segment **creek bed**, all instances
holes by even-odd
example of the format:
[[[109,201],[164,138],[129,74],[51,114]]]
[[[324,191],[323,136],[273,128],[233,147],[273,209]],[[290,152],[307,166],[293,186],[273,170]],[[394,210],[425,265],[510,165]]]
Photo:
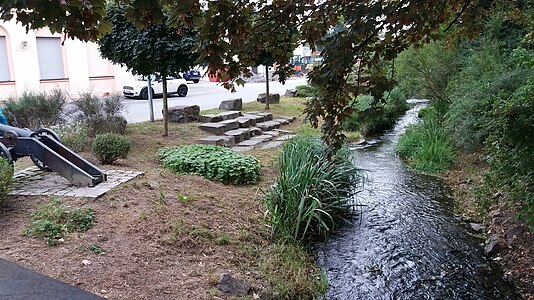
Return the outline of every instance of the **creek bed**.
[[[354,150],[354,161],[359,168],[364,169],[368,179],[358,197],[358,217],[323,244],[317,245],[316,250],[319,265],[328,276],[329,286],[326,299],[356,299],[360,300],[403,299],[500,299],[520,299],[512,285],[503,279],[501,271],[485,260],[481,245],[483,241],[469,235],[454,217],[452,203],[440,181],[433,177],[419,174],[409,169],[395,154],[395,145],[407,126],[418,121],[416,112],[427,104],[417,103],[399,120],[394,128],[380,138],[381,142],[367,148]]]

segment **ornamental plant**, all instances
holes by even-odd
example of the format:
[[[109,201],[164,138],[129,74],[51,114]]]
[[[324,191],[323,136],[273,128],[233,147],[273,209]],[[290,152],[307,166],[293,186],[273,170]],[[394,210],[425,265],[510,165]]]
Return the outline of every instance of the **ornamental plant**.
[[[111,133],[106,133],[108,134],[97,135],[94,140],[91,149],[92,153],[97,157],[102,164],[111,164],[120,158],[126,158],[131,148],[131,141],[127,138],[117,134]]]
[[[230,149],[222,147],[210,145],[202,145],[196,144],[178,147],[160,149],[157,154],[159,161],[167,168],[177,173],[186,173],[195,174],[211,180],[234,184],[248,184],[257,182],[260,177],[260,164],[258,160],[252,156],[237,153]]]

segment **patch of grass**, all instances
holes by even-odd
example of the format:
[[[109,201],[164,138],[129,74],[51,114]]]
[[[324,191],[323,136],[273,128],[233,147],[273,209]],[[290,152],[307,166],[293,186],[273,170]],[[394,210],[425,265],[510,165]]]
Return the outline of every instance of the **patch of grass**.
[[[275,115],[300,116],[302,113],[305,101],[305,99],[299,98],[286,97],[282,96],[279,104],[270,104],[270,109],[267,111]],[[255,101],[243,103],[243,107],[242,112],[244,113],[252,111],[265,111],[265,104]],[[217,114],[225,111],[217,109],[202,110],[200,114]]]
[[[57,245],[59,241],[68,235],[74,232],[82,232],[91,228],[94,223],[94,216],[92,208],[88,207],[77,208],[73,208],[67,205],[64,205],[60,199],[51,199],[48,204],[39,206],[36,211],[31,214],[31,225],[25,232],[25,236],[44,237],[44,238],[48,245]]]
[[[355,204],[352,197],[358,190],[357,186],[360,182],[361,178],[358,170],[350,160],[349,152],[345,149],[339,151],[330,161],[327,156],[327,147],[318,137],[296,137],[285,144],[279,162],[280,173],[277,181],[265,195],[265,202],[268,213],[267,219],[272,227],[273,235],[279,238],[293,241],[308,242],[316,238],[323,237],[341,225]]]
[[[438,121],[436,115],[431,113],[426,113],[422,123],[410,126],[400,138],[396,150],[400,157],[408,159],[409,163],[413,165],[415,169],[425,172],[434,173],[443,171],[452,164],[454,152],[446,131]]]
[[[215,244],[220,246],[229,245],[230,243],[230,238],[227,233],[223,233],[223,234],[215,239]]]
[[[326,292],[328,285],[327,278],[315,264],[312,256],[301,246],[289,243],[278,244],[276,243],[269,246],[267,253],[263,254],[260,262],[261,268],[264,274],[269,274],[270,283],[273,293],[277,295],[277,299],[320,299]]]
[[[102,254],[104,253],[103,249],[98,245],[94,244],[90,244],[88,247],[88,250],[92,253],[97,255]]]

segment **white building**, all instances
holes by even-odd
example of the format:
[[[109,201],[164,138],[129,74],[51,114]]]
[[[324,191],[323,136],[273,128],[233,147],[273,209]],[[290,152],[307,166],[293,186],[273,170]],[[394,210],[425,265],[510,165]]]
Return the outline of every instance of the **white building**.
[[[101,58],[96,44],[69,39],[65,40],[61,34],[52,34],[47,28],[26,32],[25,28],[13,21],[8,22],[0,22],[0,100],[19,96],[25,91],[47,91],[58,86],[74,98],[81,92],[91,91],[98,96],[105,93],[120,92],[124,83],[132,80],[133,76],[123,68]]]

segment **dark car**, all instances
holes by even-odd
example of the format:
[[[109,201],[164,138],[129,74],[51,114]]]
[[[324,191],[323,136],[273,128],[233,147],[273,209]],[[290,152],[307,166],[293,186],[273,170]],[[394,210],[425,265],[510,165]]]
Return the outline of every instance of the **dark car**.
[[[190,70],[183,73],[183,78],[188,81],[193,81],[194,83],[198,83],[201,77],[201,75],[199,71],[197,70]]]

